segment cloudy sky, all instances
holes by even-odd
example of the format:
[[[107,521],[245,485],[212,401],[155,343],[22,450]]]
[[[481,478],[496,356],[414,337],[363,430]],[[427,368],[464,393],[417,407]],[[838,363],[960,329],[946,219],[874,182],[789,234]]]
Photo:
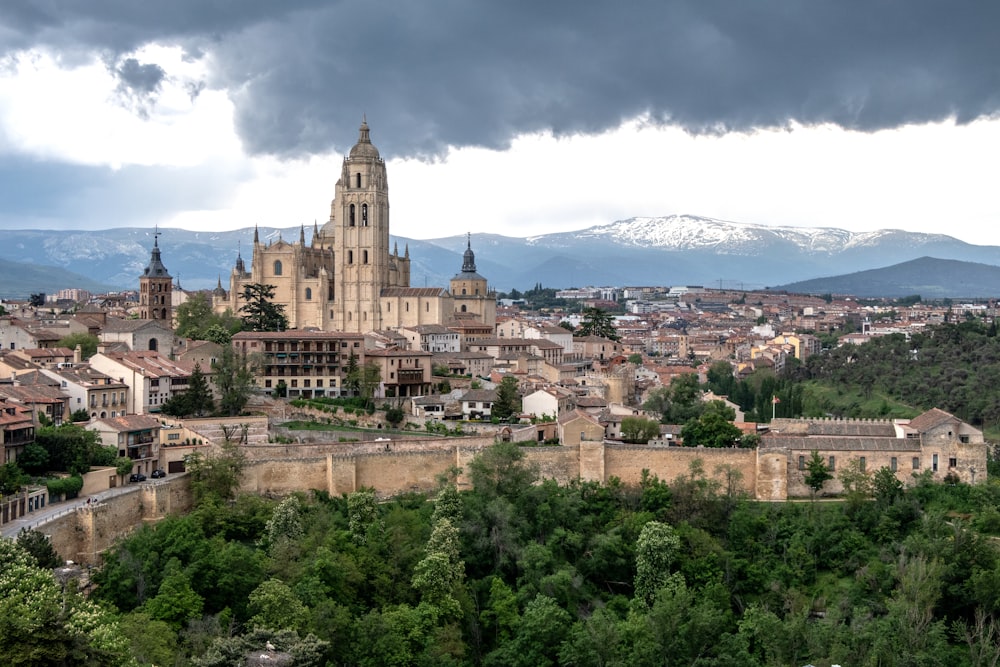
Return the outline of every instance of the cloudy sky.
[[[387,0],[377,3],[312,0],[170,0],[4,0],[0,20],[0,229],[162,226],[207,230],[323,223],[341,163],[366,115],[374,142],[388,162],[393,234],[424,239],[474,231],[520,236],[577,229],[631,217],[688,214],[766,225],[829,226],[861,231],[888,228],[947,233],[972,243],[1000,245],[1000,41],[1000,2],[956,0],[634,0],[626,4],[575,0],[472,2],[461,0]]]

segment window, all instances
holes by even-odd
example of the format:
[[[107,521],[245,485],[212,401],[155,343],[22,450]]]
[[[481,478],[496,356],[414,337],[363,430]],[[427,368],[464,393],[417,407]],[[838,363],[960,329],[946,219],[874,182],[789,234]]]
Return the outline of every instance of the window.
[[[305,299],[307,300],[311,300],[312,298],[312,292],[311,288],[307,287],[306,289],[305,287]]]
[[[960,435],[959,438],[960,442],[964,444],[969,444],[970,440],[968,435]]]
[[[362,204],[361,210],[362,212],[362,226],[368,226],[368,208],[367,204]]]
[[[291,382],[291,387],[296,387],[298,386],[298,382],[297,379],[292,379]]]
[[[351,204],[349,208],[349,226],[354,227],[356,223],[355,222],[355,205]]]
[[[348,264],[353,264],[353,250],[348,250]]]
[[[890,470],[896,473],[897,469],[897,458],[895,457],[891,457],[890,462]]]
[[[275,276],[282,276],[282,263],[280,260],[276,260],[273,265],[273,272]]]
[[[830,471],[835,470],[835,456],[829,456],[829,460],[828,467]]]
[[[920,468],[920,461],[919,457],[913,457],[912,460],[912,469],[915,470],[919,470]]]
[[[866,470],[866,457],[862,456],[859,460],[859,468],[861,472],[865,472]]]
[[[357,173],[356,174],[356,187],[359,188],[361,187],[361,173],[359,172]]]
[[[932,454],[932,471],[937,472],[938,470],[938,454],[934,454],[933,456]]]
[[[952,457],[950,458],[949,459],[949,468],[956,468],[957,466],[957,459],[956,457]]]
[[[798,468],[799,470],[803,470],[806,468],[805,463],[805,456],[801,455],[798,458]]]

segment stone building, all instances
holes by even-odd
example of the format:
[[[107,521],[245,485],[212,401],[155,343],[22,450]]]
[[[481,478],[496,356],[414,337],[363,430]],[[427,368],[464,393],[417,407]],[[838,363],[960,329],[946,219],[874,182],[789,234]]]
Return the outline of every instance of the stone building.
[[[158,241],[158,231],[154,235],[154,244],[151,254],[150,261],[139,280],[140,284],[139,295],[139,320],[159,320],[164,322],[167,328],[172,328],[173,307],[172,302],[173,279],[162,262]]]
[[[775,419],[770,424],[770,431],[763,436],[759,451],[762,457],[772,453],[784,454],[788,459],[787,496],[805,496],[810,492],[804,481],[808,473],[807,466],[813,451],[818,452],[834,476],[823,488],[824,493],[841,493],[843,488],[838,476],[852,462],[864,472],[873,472],[885,467],[892,471],[901,482],[910,484],[914,475],[928,474],[934,481],[944,481],[949,475],[959,481],[972,484],[986,479],[987,452],[982,432],[947,412],[934,408],[910,420]]]
[[[336,184],[328,221],[320,228],[315,225],[309,243],[302,227],[297,241],[262,242],[255,230],[252,258],[248,267],[240,255],[231,274],[228,294],[218,288],[213,294],[213,307],[220,312],[228,308],[238,314],[245,285],[258,283],[274,286],[273,302],[283,306],[291,328],[365,333],[369,331],[434,324],[449,324],[460,315],[475,317],[491,328],[495,325],[495,293],[489,290],[485,279],[477,273],[470,243],[466,251],[461,272],[452,279],[450,287],[410,287],[411,262],[407,246],[401,255],[397,246],[390,247],[388,186],[385,162],[371,141],[368,123],[362,122],[358,140],[343,161],[342,172]]]

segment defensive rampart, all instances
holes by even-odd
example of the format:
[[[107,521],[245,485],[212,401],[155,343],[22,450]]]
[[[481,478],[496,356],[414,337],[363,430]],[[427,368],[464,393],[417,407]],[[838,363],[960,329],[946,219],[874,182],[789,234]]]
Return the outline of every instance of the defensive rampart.
[[[79,507],[73,511],[61,515],[37,528],[49,536],[55,549],[64,559],[83,564],[94,564],[100,561],[101,554],[121,538],[145,523],[157,521],[172,513],[184,513],[191,510],[192,498],[189,475],[180,475],[154,484],[141,484],[130,488],[111,498]]]

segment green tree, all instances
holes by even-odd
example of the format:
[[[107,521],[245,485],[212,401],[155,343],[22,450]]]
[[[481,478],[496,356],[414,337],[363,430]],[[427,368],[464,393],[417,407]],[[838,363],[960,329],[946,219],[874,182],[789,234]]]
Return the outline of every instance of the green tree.
[[[22,528],[17,535],[17,544],[32,556],[38,566],[43,569],[53,569],[65,563],[52,546],[50,538],[38,530],[27,528]]]
[[[220,357],[213,366],[213,380],[220,396],[219,404],[220,412],[225,415],[232,416],[240,414],[248,401],[254,385],[254,375],[258,362],[257,357],[248,355],[231,347],[224,347]]]
[[[526,462],[524,452],[514,443],[502,442],[483,449],[473,460],[469,466],[471,481],[476,491],[489,497],[500,496],[512,499],[523,496],[538,478],[539,472],[537,465]]]
[[[66,336],[62,338],[57,342],[57,346],[75,350],[77,346],[81,346],[81,359],[87,360],[96,354],[100,339],[95,335],[82,332],[77,332]]]
[[[54,470],[83,474],[89,471],[91,464],[97,465],[104,464],[110,455],[111,462],[117,455],[117,451],[109,451],[101,445],[98,434],[75,424],[70,423],[54,427],[42,427],[37,430],[35,442],[47,451],[49,458],[49,467]]]
[[[642,354],[638,353],[633,353],[628,356],[627,360],[629,364],[639,365],[639,366],[643,365],[643,358]]]
[[[212,323],[214,316],[212,305],[208,294],[204,292],[196,292],[188,297],[186,301],[178,306],[174,312],[176,320],[175,334],[182,338],[201,340],[204,330]]]
[[[402,408],[397,406],[386,408],[385,415],[386,420],[392,428],[398,428],[405,418],[405,414]]]
[[[740,443],[742,436],[742,431],[729,421],[736,415],[732,409],[727,407],[722,401],[712,401],[705,408],[704,412],[697,418],[686,423],[681,432],[681,438],[685,446],[702,446],[719,448],[733,446]]]
[[[244,330],[257,332],[266,331],[285,331],[288,327],[288,319],[284,312],[284,306],[273,302],[275,286],[257,283],[253,283],[244,286],[242,297],[245,303],[240,309],[241,317]]]
[[[18,493],[28,480],[28,479],[17,463],[13,461],[0,465],[0,495],[12,495]]]
[[[201,616],[204,601],[192,588],[190,577],[183,569],[178,558],[171,558],[165,566],[163,578],[156,595],[145,603],[142,610],[154,619],[165,622],[175,631],[179,630],[190,620]]]
[[[622,418],[621,427],[622,438],[625,443],[645,444],[659,436],[660,432],[660,426],[659,422],[655,420],[637,416],[627,416]]]
[[[519,414],[521,410],[521,403],[517,378],[511,375],[505,375],[500,383],[497,387],[496,399],[493,403],[491,410],[491,416],[499,420],[504,421],[515,415]]]
[[[599,308],[594,307],[584,308],[583,317],[580,326],[573,334],[578,337],[596,336],[614,341],[621,340],[614,325],[614,318],[607,312]]]
[[[353,367],[352,367],[349,360],[348,372],[344,382],[363,398],[366,408],[370,406],[376,391],[382,381],[381,368],[375,361],[369,361],[359,366],[355,357]]]
[[[370,537],[380,537],[384,529],[384,523],[381,519],[376,498],[374,491],[367,489],[361,489],[348,495],[347,499],[348,521],[349,531],[356,544],[367,544]]]
[[[684,580],[678,573],[671,574],[670,570],[674,563],[681,543],[676,531],[668,524],[650,520],[643,527],[636,544],[636,571],[634,588],[636,601],[645,606],[651,605],[655,599],[658,592],[666,585],[676,586]]]
[[[47,450],[39,444],[33,442],[26,445],[24,449],[17,458],[17,464],[26,472],[37,475],[44,473],[48,468],[50,458]]]
[[[105,665],[114,667],[132,664],[128,641],[111,613],[79,594],[74,585],[60,585],[51,571],[39,567],[34,558],[14,540],[0,539],[0,655],[4,664],[13,666],[48,665]]]
[[[265,527],[265,537],[261,542],[270,548],[283,542],[293,542],[299,540],[303,534],[301,515],[301,507],[297,497],[293,495],[284,499],[275,508]]]
[[[161,410],[164,414],[181,417],[192,415],[199,416],[214,411],[214,400],[207,380],[201,369],[200,364],[196,363],[189,380],[188,389],[181,393],[173,396],[164,403]]]
[[[558,664],[559,648],[568,636],[573,619],[568,612],[561,608],[553,598],[539,594],[526,605],[524,612],[512,639],[500,645],[498,649],[487,655],[483,664],[489,667],[544,667]]]
[[[252,615],[250,620],[253,626],[275,630],[291,630],[300,631],[304,630],[308,623],[308,609],[289,587],[284,582],[272,578],[262,583],[250,594],[248,610]]]
[[[186,466],[191,475],[193,492],[199,501],[212,497],[226,500],[234,498],[239,488],[246,465],[245,455],[236,443],[227,441],[221,445],[217,452],[206,455],[195,453],[188,457]]]
[[[811,491],[811,495],[813,499],[827,481],[834,478],[828,467],[826,462],[817,450],[813,450],[810,457],[806,463],[806,473],[804,481]]]

